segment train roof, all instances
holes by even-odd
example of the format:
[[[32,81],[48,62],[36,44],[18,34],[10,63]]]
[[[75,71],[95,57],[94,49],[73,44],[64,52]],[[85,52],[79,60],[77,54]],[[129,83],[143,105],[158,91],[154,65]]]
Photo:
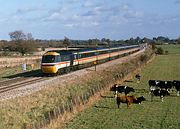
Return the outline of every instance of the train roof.
[[[122,46],[108,48],[108,47],[101,48],[103,47],[99,48],[98,47],[96,48],[88,48],[76,49],[62,50],[54,50],[48,51],[44,54],[46,55],[46,54],[51,52],[51,53],[55,52],[54,53],[62,55],[72,54],[75,53],[75,54],[78,53],[84,53],[89,52],[100,51],[107,50],[112,49],[110,50],[115,49],[120,49],[134,47],[139,45],[130,45],[128,46]]]
[[[73,49],[71,50],[54,50],[48,51],[44,54],[49,53],[53,53],[53,52],[58,54],[63,55],[71,54],[75,52],[78,52],[78,49]]]

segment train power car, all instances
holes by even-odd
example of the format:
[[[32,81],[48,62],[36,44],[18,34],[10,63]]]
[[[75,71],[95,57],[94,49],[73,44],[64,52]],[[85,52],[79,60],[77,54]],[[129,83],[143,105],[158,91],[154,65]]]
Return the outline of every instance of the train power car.
[[[75,50],[63,50],[47,51],[42,57],[41,69],[44,74],[59,74],[66,73],[70,71],[89,66],[93,62],[103,62],[116,58],[124,56],[137,51],[140,49],[139,45],[128,45],[130,46],[125,46],[109,48],[90,48]]]

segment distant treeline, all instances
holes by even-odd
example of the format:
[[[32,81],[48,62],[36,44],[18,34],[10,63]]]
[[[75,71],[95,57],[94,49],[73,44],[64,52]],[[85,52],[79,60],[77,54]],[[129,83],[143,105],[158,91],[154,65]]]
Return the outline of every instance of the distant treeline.
[[[1,51],[0,55],[7,55],[12,52],[17,52],[22,55],[28,54],[32,54],[34,52],[40,51],[44,51],[46,47],[47,48],[59,48],[78,47],[112,47],[124,45],[140,44],[145,43],[153,44],[157,45],[164,44],[180,44],[180,37],[177,39],[170,39],[167,37],[160,36],[158,37],[154,37],[153,39],[145,38],[147,37],[141,38],[139,37],[127,39],[128,40],[113,40],[105,38],[99,39],[95,38],[97,39],[79,40],[75,40],[64,37],[64,39],[60,40],[47,40],[35,39],[33,38],[31,33],[29,33],[25,34],[24,32],[20,31],[13,31],[15,32],[10,32],[9,35],[11,40],[10,41],[4,40],[0,40],[0,51]]]

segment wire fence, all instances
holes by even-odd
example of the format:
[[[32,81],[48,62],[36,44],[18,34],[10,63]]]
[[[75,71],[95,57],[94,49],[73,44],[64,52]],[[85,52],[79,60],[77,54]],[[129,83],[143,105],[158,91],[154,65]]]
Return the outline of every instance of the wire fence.
[[[87,92],[82,94],[79,96],[73,96],[71,97],[73,98],[68,101],[59,105],[54,109],[44,114],[44,118],[39,121],[35,122],[31,124],[26,125],[22,128],[27,129],[38,129],[42,128],[42,129],[48,126],[53,120],[63,116],[64,114],[68,112],[72,112],[76,110],[76,106],[77,108],[78,106],[87,104],[90,98],[91,97],[95,95],[99,92],[103,90],[105,90],[105,86],[101,85],[99,85],[93,89],[88,90]]]

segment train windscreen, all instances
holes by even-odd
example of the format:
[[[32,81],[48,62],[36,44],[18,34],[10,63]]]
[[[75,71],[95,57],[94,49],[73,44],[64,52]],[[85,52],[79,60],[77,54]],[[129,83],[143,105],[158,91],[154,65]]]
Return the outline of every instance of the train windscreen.
[[[46,55],[42,57],[42,63],[54,63],[59,61],[59,60],[58,56],[50,55]]]

